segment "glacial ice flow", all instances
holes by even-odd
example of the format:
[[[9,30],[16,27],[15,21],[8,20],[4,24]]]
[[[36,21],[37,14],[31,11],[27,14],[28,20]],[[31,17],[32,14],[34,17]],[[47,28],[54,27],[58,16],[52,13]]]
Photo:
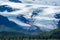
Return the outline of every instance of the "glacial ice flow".
[[[13,9],[19,9],[11,12],[8,12],[6,8],[6,10],[3,11],[5,12],[1,12],[0,10],[0,15],[6,16],[9,20],[14,22],[19,25],[23,26],[24,29],[28,29],[32,27],[33,29],[37,29],[34,27],[33,28],[34,25],[38,27],[42,30],[43,30],[43,29],[47,31],[58,28],[57,26],[58,22],[60,19],[56,19],[54,16],[59,13],[57,12],[60,12],[60,6],[53,6],[45,5],[35,4],[21,3],[17,3],[11,2],[7,1],[9,2],[5,1],[6,2],[2,1],[0,2],[0,6],[4,5],[8,5],[7,6],[8,9],[8,6],[12,8]],[[22,15],[22,16],[21,17],[21,15]],[[23,19],[22,20],[22,18],[23,18]]]

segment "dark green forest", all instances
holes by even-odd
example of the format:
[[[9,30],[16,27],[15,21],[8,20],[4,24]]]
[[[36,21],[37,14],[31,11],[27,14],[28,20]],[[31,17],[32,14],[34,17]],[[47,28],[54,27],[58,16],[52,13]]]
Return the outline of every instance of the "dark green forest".
[[[47,32],[39,32],[32,34],[34,35],[25,34],[21,32],[13,31],[0,31],[0,40],[23,40],[23,39],[27,40],[31,40],[35,39],[36,40],[41,39],[41,40],[45,39],[43,40],[47,39],[50,40],[48,39],[54,40],[52,39],[57,40],[59,40],[60,38],[60,28],[56,29],[55,29],[51,31]],[[0,27],[1,27],[1,26],[0,25]]]

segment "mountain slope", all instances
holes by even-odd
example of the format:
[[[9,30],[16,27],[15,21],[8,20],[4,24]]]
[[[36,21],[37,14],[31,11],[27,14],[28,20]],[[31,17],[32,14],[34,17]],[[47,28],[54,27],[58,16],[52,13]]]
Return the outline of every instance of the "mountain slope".
[[[9,1],[17,3],[22,3],[22,1],[16,0],[9,0]]]
[[[0,23],[0,31],[17,31],[21,32],[25,34],[30,34],[30,35],[35,33],[36,32],[41,32],[43,31],[39,29],[39,27],[35,30],[31,29],[27,29],[29,30],[23,28],[23,27],[13,22],[8,20],[7,17],[5,17],[1,15],[0,16],[0,20],[1,18]],[[36,25],[36,27],[37,27],[37,26]]]
[[[59,28],[59,22],[60,24],[59,19],[56,18],[56,14],[58,13],[55,13],[60,11],[60,7],[58,6],[42,5],[40,4],[31,3],[33,4],[30,3],[30,4],[26,2],[27,3],[19,3],[11,2],[7,0],[6,1],[2,0],[4,1],[0,4],[1,5],[0,8],[0,17],[1,21],[0,24],[3,25],[8,26],[6,27],[14,29],[18,31],[23,31],[24,33],[28,32],[26,33],[31,33],[31,34],[35,32],[44,32],[51,31],[51,30]],[[15,8],[18,9],[20,10],[15,10]],[[28,2],[33,1],[31,0]],[[8,5],[8,3],[9,3],[9,4]],[[2,28],[2,27],[1,26],[1,28]]]
[[[11,21],[10,21],[5,17],[0,15],[0,25],[6,25],[6,26],[17,30],[21,30],[23,28],[20,27],[18,27],[20,26],[15,23]]]

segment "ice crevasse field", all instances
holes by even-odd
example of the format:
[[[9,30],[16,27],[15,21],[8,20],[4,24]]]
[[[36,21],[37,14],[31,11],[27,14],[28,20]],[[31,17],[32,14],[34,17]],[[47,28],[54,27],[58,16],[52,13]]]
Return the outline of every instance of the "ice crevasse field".
[[[53,30],[59,28],[60,28],[60,7],[59,3],[60,1],[58,0],[51,0],[53,1],[49,0],[48,1],[46,0],[39,0],[41,1],[37,0],[0,0],[0,26],[1,24],[4,25],[9,26],[7,27],[11,29],[10,30],[13,29],[18,30],[16,31],[30,32],[35,32],[37,30],[41,32],[43,32]],[[5,29],[2,28],[2,30],[1,29],[0,27],[1,32],[3,29],[4,30],[8,30],[8,29],[5,28]],[[5,21],[4,22],[4,20],[5,20]]]

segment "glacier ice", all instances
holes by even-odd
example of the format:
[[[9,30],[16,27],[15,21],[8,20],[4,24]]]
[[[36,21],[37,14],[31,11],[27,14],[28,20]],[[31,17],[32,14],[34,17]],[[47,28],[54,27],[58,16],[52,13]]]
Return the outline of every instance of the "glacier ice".
[[[5,1],[4,0],[1,0],[0,4],[1,3],[0,6],[2,6],[2,5],[7,5],[7,7],[10,7],[11,9],[9,9],[6,11],[3,10],[3,11],[1,11],[1,7],[0,7],[0,15],[2,15],[8,18],[10,21],[12,21],[19,25],[22,26],[24,29],[31,29],[32,30],[34,29],[34,30],[36,29],[39,28],[40,30],[42,30],[42,31],[50,31],[50,30],[56,29],[56,28],[59,28],[60,25],[59,24],[60,22],[59,20],[60,20],[60,6],[55,6],[55,5],[60,5],[58,4],[59,2],[54,5],[52,5],[51,1],[49,0],[48,3],[47,3],[48,5],[45,5],[46,4],[45,1],[41,1],[41,4],[39,4],[40,3],[39,0],[19,0],[22,1],[22,3],[15,3],[7,0]],[[9,12],[8,10],[12,10]],[[49,3],[51,3],[50,5]],[[58,24],[59,26],[57,26]],[[56,1],[59,1],[59,0]],[[54,3],[53,1],[52,2]],[[34,2],[34,1],[36,1]],[[36,3],[36,2],[38,2]],[[45,29],[43,30],[43,29]],[[44,3],[43,2],[44,2]],[[38,4],[37,3],[38,3]],[[3,8],[2,8],[3,9]],[[6,8],[7,9],[7,8]],[[18,9],[18,10],[17,10]],[[16,10],[16,11],[15,10]]]

